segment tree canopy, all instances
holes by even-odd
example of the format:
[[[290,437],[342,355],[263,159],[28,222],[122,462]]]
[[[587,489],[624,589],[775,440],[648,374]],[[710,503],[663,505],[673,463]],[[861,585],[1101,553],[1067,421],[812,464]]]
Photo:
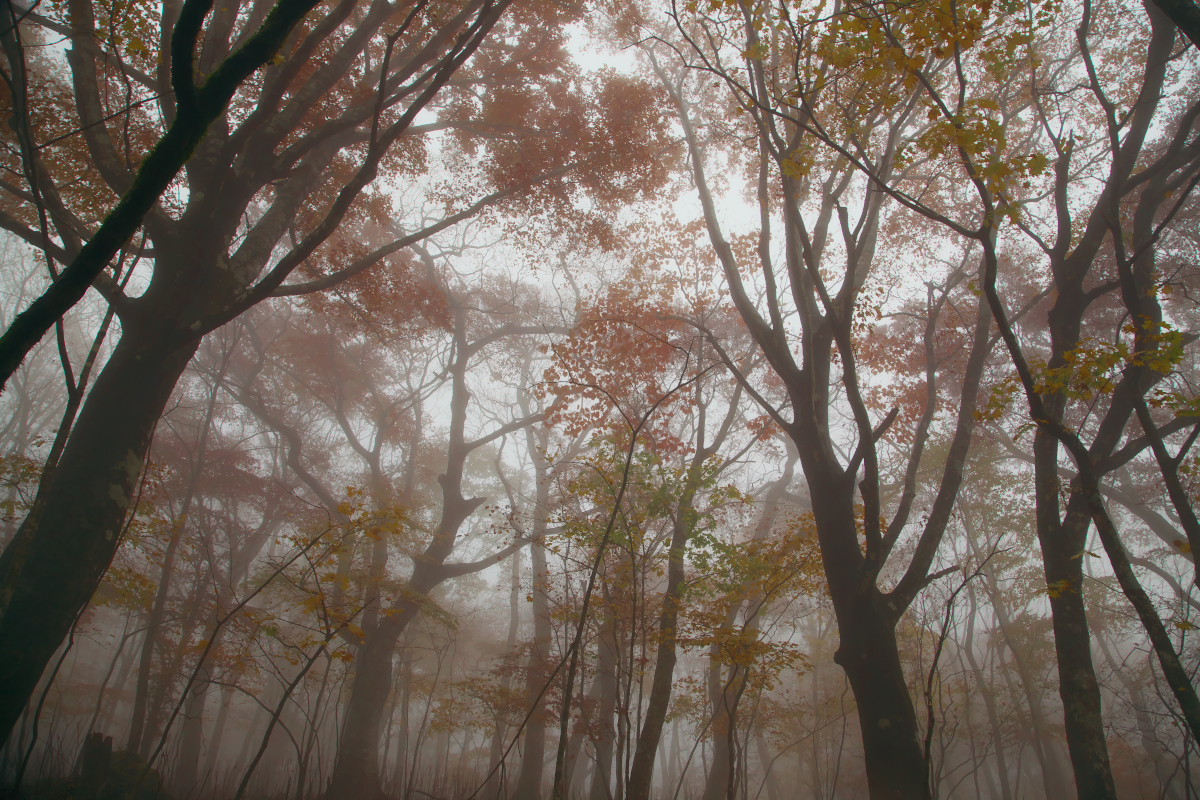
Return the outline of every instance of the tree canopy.
[[[1200,9],[1193,0],[1017,0],[595,2],[389,0],[43,0],[0,10],[4,262],[0,344],[0,785],[14,797],[177,796],[624,798],[941,797],[1190,797],[1200,725],[1194,615],[1200,607],[1196,313],[1200,162]]]

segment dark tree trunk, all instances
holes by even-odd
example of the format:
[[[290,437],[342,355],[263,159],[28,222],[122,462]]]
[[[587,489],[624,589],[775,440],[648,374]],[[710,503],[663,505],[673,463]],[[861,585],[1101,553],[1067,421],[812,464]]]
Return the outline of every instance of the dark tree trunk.
[[[824,567],[838,626],[839,644],[834,660],[845,672],[856,702],[864,751],[866,776],[872,800],[923,800],[930,797],[919,727],[901,664],[894,631],[898,615],[872,580],[864,580],[865,566],[857,529],[853,476],[833,476],[811,464],[812,459],[800,448],[823,557]]]
[[[199,336],[184,337],[174,330],[154,330],[128,319],[121,338],[82,409],[56,469],[44,479],[34,508],[0,559],[0,686],[0,746],[7,738],[34,689],[46,665],[94,591],[119,545],[121,531],[139,480],[153,430],[179,378],[199,344]]]
[[[864,749],[866,774],[872,800],[896,800],[928,797],[924,759],[916,716],[907,689],[899,657],[893,622],[883,605],[883,598],[873,586],[866,588],[842,608],[835,607],[839,621],[840,644],[834,659],[845,671],[855,698]]]
[[[384,795],[380,779],[379,748],[385,712],[389,707],[388,699],[393,687],[394,679],[392,662],[400,636],[420,610],[416,600],[404,603],[400,613],[383,618],[359,651],[355,664],[354,682],[348,703],[334,766],[326,796],[330,798],[359,798],[363,800],[374,800]]]
[[[1104,731],[1101,697],[1091,652],[1091,640],[1083,594],[1083,557],[1090,520],[1083,497],[1076,495],[1069,501],[1065,519],[1059,517],[1058,440],[1043,428],[1035,434],[1037,528],[1050,602],[1067,743],[1079,797],[1089,800],[1115,800],[1116,796]]]
[[[653,779],[655,757],[672,694],[672,680],[677,657],[677,626],[685,576],[684,569],[684,550],[691,535],[695,513],[692,506],[698,482],[699,464],[694,464],[689,477],[689,482],[676,510],[668,556],[667,585],[658,627],[658,644],[650,694],[641,730],[638,737],[626,793],[627,800],[648,800]]]

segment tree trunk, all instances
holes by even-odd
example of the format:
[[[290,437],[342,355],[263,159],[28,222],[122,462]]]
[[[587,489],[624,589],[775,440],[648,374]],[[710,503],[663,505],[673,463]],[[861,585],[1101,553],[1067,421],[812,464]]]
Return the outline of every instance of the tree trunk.
[[[692,532],[696,514],[693,506],[701,475],[702,459],[708,454],[702,441],[689,471],[686,484],[675,511],[667,567],[667,585],[658,627],[658,644],[650,694],[641,730],[638,737],[626,793],[627,800],[648,800],[653,779],[655,757],[672,694],[672,681],[677,658],[677,626],[685,579],[684,562],[685,549]]]
[[[544,506],[539,506],[534,523],[534,541],[529,547],[529,556],[533,563],[533,627],[533,646],[529,650],[529,662],[526,668],[526,701],[532,707],[524,734],[521,769],[513,796],[522,800],[540,800],[542,772],[546,765],[546,700],[542,690],[547,680],[547,665],[550,660],[550,644],[553,633],[550,616],[550,600],[546,595],[549,572],[546,565],[546,551],[540,540],[546,529]],[[538,495],[550,493],[550,482],[538,479]]]
[[[714,641],[709,650],[709,669],[707,679],[707,690],[711,713],[710,733],[713,744],[713,758],[708,770],[705,788],[702,800],[725,800],[732,766],[729,731],[732,723],[730,685],[724,680],[719,643]],[[739,606],[732,603],[718,635],[727,637],[731,632]]]
[[[996,704],[994,686],[992,682],[987,680],[974,652],[975,628],[977,605],[975,589],[973,585],[968,585],[967,590],[970,607],[962,652],[974,678],[976,690],[983,701],[989,726],[993,739],[999,786],[1000,800],[1012,800],[1014,796],[1012,788],[1002,727]]]
[[[761,726],[755,726],[753,734],[755,741],[759,762],[764,773],[763,780],[766,791],[767,800],[779,800],[783,795],[783,790],[778,776],[772,769],[772,763],[771,754]]]
[[[410,772],[409,749],[409,726],[411,711],[412,659],[410,655],[401,654],[403,677],[398,688],[400,692],[399,703],[399,730],[397,734],[396,755],[396,766],[393,773],[393,785],[402,791],[408,791]]]
[[[508,732],[508,709],[502,707],[498,704],[493,713],[493,733],[491,737],[489,758],[487,766],[490,776],[481,791],[481,796],[485,798],[494,798],[500,796],[506,783],[506,768],[504,763],[506,743]],[[510,560],[510,592],[509,625],[506,641],[506,658],[512,658],[515,650],[520,622],[520,599],[523,555],[518,552],[513,554]],[[504,696],[508,696],[513,688],[514,670],[504,669],[502,681]]]
[[[836,462],[830,449],[825,458],[801,436],[793,437],[800,451],[839,635],[839,645],[833,660],[844,670],[855,700],[864,750],[865,769],[871,800],[926,800],[930,797],[919,727],[901,664],[895,634],[897,614],[875,584],[860,548],[853,475],[831,474],[827,468]]]
[[[233,703],[234,688],[231,684],[223,687],[219,696],[220,708],[208,740],[207,752],[204,764],[200,774],[204,778],[205,784],[211,786],[215,781],[214,774],[221,756],[223,737],[230,708]]]
[[[598,733],[595,743],[596,756],[595,765],[590,791],[590,800],[612,800],[612,771],[615,739],[614,720],[617,697],[617,681],[616,670],[618,646],[617,641],[617,624],[615,612],[609,605],[599,639],[595,681],[599,698],[596,721],[594,727]]]
[[[1066,517],[1060,520],[1058,464],[1058,442],[1051,433],[1039,428],[1035,435],[1037,529],[1051,609],[1067,743],[1079,797],[1089,800],[1115,800],[1116,796],[1104,730],[1100,690],[1092,659],[1090,634],[1083,594],[1082,562],[1090,520],[1085,499],[1075,494],[1068,503]]]
[[[847,607],[838,608],[840,643],[834,659],[845,671],[855,698],[864,748],[866,775],[872,800],[897,800],[928,797],[924,760],[916,717],[908,692],[900,662],[893,624],[883,607],[883,599],[873,585],[859,593]]]
[[[122,527],[139,480],[153,430],[179,378],[199,344],[200,337],[184,337],[171,330],[150,330],[131,319],[82,409],[56,469],[44,479],[34,508],[0,558],[0,686],[0,747],[9,736],[44,669],[94,591],[119,545]]]
[[[204,709],[209,692],[208,675],[208,667],[201,667],[202,671],[186,702],[173,778],[174,793],[180,797],[187,797],[196,793],[203,736]]]
[[[394,681],[392,663],[398,641],[410,621],[416,617],[419,607],[415,601],[404,602],[401,613],[383,618],[359,650],[355,664],[354,682],[348,703],[334,766],[326,796],[330,798],[356,798],[362,800],[374,800],[383,796],[380,776],[379,749],[383,720]]]
[[[137,753],[144,758],[148,753],[149,737],[145,735],[145,725],[150,692],[151,672],[156,641],[165,615],[167,599],[169,595],[173,576],[175,560],[183,533],[183,520],[179,519],[173,524],[160,575],[159,583],[147,619],[140,652],[130,725],[125,750]],[[164,675],[163,681],[170,681],[173,676]]]

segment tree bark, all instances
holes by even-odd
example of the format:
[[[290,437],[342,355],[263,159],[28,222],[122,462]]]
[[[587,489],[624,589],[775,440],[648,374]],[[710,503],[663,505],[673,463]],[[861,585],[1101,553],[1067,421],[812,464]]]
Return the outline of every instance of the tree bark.
[[[5,742],[48,662],[91,595],[118,547],[123,525],[140,476],[154,428],[177,381],[201,340],[163,325],[155,328],[126,319],[123,334],[83,407],[57,468],[40,491],[34,508],[0,558],[0,686],[0,746]]]
[[[874,587],[868,587],[841,608],[835,607],[839,623],[840,644],[834,659],[845,671],[855,698],[864,751],[866,776],[872,800],[885,800],[928,797],[923,753],[919,738],[919,729],[899,658],[893,621],[885,608],[883,598]]]
[[[400,636],[419,611],[419,600],[414,598],[405,601],[394,615],[385,617],[360,648],[355,663],[355,674],[334,766],[326,796],[330,798],[360,798],[364,800],[374,800],[384,795],[380,779],[379,747],[384,715],[394,683],[392,662]],[[415,593],[417,589],[415,575],[408,591]],[[420,594],[432,590],[432,585]]]
[[[1104,731],[1101,696],[1091,652],[1091,640],[1083,594],[1082,555],[1090,522],[1083,500],[1076,495],[1068,505],[1066,517],[1060,522],[1058,510],[1057,439],[1040,428],[1035,436],[1035,449],[1040,461],[1037,480],[1037,531],[1042,553],[1044,571],[1049,591],[1067,743],[1079,797],[1089,800],[1115,800],[1116,794]]]

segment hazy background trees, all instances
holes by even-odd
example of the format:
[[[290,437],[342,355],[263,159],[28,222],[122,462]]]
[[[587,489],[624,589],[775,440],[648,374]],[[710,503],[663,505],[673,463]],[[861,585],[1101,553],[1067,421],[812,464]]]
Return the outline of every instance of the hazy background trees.
[[[840,798],[1192,797],[1196,734],[1196,598],[1195,185],[1200,178],[1196,54],[1179,9],[1110,0],[1063,5],[946,1],[904,5],[429,3],[316,3],[281,35],[277,53],[246,66],[195,146],[111,252],[85,298],[50,321],[0,396],[0,685],[0,779],[19,796],[94,796],[104,785],[180,797]],[[69,0],[35,6],[4,32],[10,127],[5,129],[3,320],[66,288],[70,265],[89,252],[193,99],[286,3],[176,4]]]

